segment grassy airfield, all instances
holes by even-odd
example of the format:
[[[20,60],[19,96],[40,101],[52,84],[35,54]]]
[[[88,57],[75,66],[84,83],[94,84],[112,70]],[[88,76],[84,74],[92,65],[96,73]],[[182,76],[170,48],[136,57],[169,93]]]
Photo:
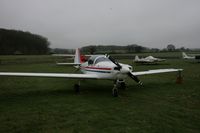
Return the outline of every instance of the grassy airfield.
[[[0,77],[0,132],[4,133],[13,132],[45,132],[49,133],[82,132],[122,132],[153,133],[157,132],[167,133],[171,132],[192,133],[200,133],[200,63],[189,62],[172,58],[158,65],[134,65],[131,60],[125,59],[120,59],[119,62],[133,64],[134,70],[138,71],[161,68],[183,68],[184,81],[183,84],[176,84],[176,73],[172,73],[142,76],[140,78],[145,85],[139,87],[132,79],[127,79],[128,88],[125,90],[119,90],[119,97],[115,98],[110,93],[113,86],[113,81],[89,80],[81,81],[81,93],[77,96],[73,90],[73,85],[78,81],[59,78],[7,77]],[[76,70],[73,67],[61,66],[55,66],[55,57],[47,56],[0,56],[1,63],[0,67],[0,71],[31,72],[63,72],[72,73]],[[166,57],[170,56],[170,53],[166,53]]]

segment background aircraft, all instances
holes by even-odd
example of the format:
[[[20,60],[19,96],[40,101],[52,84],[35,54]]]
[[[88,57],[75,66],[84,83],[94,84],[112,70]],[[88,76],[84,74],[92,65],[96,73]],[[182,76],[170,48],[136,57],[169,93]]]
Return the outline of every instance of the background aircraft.
[[[184,52],[182,52],[182,58],[188,60],[192,60],[200,62],[200,55],[189,56]]]
[[[146,63],[146,64],[150,63],[148,64],[152,63],[156,63],[161,62],[167,60],[165,59],[156,58],[152,56],[148,56],[144,58],[139,58],[136,54],[134,61],[136,63]]]
[[[184,52],[182,52],[182,55],[183,59],[195,59],[195,57],[193,56],[189,56]]]
[[[196,55],[192,56],[187,55],[185,52],[182,52],[182,55],[183,59],[200,59],[200,55]]]
[[[15,76],[36,77],[45,77],[60,78],[79,79],[79,80],[78,84],[74,84],[74,88],[76,92],[79,92],[80,88],[80,80],[83,79],[96,79],[113,80],[114,82],[114,86],[112,90],[113,97],[114,96],[118,96],[118,88],[124,88],[126,87],[125,80],[128,76],[129,77],[131,78],[139,84],[142,85],[142,83],[138,78],[137,76],[152,74],[162,73],[173,72],[179,72],[179,78],[181,78],[180,72],[181,74],[182,69],[174,69],[172,68],[168,69],[164,69],[150,70],[146,71],[134,72],[131,66],[127,64],[123,64],[118,62],[110,56],[108,55],[94,55],[89,58],[87,62],[81,62],[80,54],[80,50],[76,49],[75,57],[74,59],[74,63],[70,63],[70,65],[74,65],[82,71],[82,74],[62,73],[33,73],[13,72],[0,72],[0,76]]]

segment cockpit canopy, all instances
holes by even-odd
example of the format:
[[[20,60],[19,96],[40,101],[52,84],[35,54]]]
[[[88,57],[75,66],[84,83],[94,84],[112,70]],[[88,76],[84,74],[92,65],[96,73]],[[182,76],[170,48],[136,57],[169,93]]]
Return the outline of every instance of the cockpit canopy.
[[[88,60],[88,65],[97,64],[97,63],[105,61],[103,62],[107,61],[110,62],[110,60],[109,59],[104,56],[106,55],[93,55],[95,56],[91,56]]]

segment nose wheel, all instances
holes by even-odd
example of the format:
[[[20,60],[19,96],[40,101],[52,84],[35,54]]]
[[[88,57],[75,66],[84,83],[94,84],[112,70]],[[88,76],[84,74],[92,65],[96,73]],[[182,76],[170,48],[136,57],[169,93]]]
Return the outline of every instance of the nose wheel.
[[[126,86],[125,81],[123,80],[118,80],[114,81],[114,86],[112,90],[112,94],[114,97],[118,97],[119,93],[118,89],[122,89],[125,90]]]
[[[125,80],[118,80],[116,81],[117,87],[118,88],[123,90],[127,89],[126,88]]]
[[[126,86],[125,82],[121,82],[119,83],[118,84],[118,88],[122,89],[123,90],[127,89],[126,88]]]
[[[118,89],[116,84],[114,84],[114,86],[112,90],[112,94],[114,97],[118,97]]]

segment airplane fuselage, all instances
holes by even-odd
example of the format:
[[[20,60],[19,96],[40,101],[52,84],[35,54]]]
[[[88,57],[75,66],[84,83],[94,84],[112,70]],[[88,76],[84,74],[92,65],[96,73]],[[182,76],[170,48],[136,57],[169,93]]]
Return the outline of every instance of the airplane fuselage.
[[[98,75],[100,79],[113,79],[111,80],[120,79],[125,79],[127,76],[127,71],[128,71],[132,70],[132,66],[124,64],[119,63],[122,67],[122,69],[120,70],[116,70],[116,65],[109,61],[105,61],[107,62],[101,62],[94,64],[90,64],[87,62],[83,63],[82,65],[81,63],[81,71],[85,74],[94,74]]]

